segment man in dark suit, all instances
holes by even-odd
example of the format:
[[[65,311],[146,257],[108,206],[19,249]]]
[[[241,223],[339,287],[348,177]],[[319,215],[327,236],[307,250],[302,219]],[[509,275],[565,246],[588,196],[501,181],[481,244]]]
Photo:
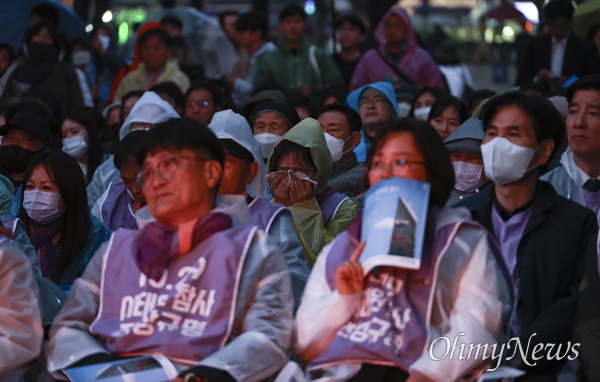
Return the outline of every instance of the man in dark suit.
[[[580,77],[590,74],[600,73],[600,59],[593,43],[575,35],[571,29],[571,22],[573,18],[574,8],[571,0],[550,0],[543,9],[543,13],[550,29],[550,34],[539,36],[533,39],[519,63],[519,72],[517,78],[516,85],[521,85],[528,82],[542,82],[553,88],[558,88],[569,78],[573,75]]]
[[[516,306],[509,323],[510,337],[518,337],[526,355],[522,357],[518,350],[512,359],[504,359],[505,363],[526,371],[525,380],[553,381],[568,357],[574,358],[572,332],[577,293],[583,278],[586,246],[598,230],[595,216],[591,211],[558,195],[551,185],[539,180],[540,168],[546,165],[564,134],[564,124],[557,111],[548,101],[539,97],[529,97],[519,92],[509,92],[491,99],[482,111],[482,123],[486,134],[481,147],[486,176],[495,183],[478,194],[459,204],[468,208],[474,219],[486,227],[499,242],[505,262],[515,284]],[[514,342],[504,356],[512,355],[515,350]],[[542,351],[533,352],[538,345],[542,343]],[[557,360],[556,354],[559,343],[561,347]],[[551,349],[546,344],[555,344]]]

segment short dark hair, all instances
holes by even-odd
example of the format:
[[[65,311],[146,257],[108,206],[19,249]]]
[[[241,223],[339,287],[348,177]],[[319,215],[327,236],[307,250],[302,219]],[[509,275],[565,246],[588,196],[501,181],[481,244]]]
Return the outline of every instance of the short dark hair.
[[[445,91],[438,87],[431,86],[428,86],[420,88],[414,95],[411,105],[411,108],[409,114],[410,116],[414,116],[415,105],[417,101],[420,96],[426,93],[429,93],[433,95],[436,99],[436,100],[447,94]]]
[[[161,82],[154,85],[148,90],[153,91],[156,93],[164,93],[172,97],[175,102],[176,106],[183,108],[185,103],[185,97],[183,93],[179,87],[172,81],[168,81],[164,82]]]
[[[428,182],[431,184],[430,197],[430,204],[436,206],[440,207],[444,206],[454,187],[455,181],[454,169],[449,154],[441,138],[437,132],[429,123],[411,118],[403,118],[399,120],[386,125],[380,130],[368,152],[367,169],[367,175],[372,163],[373,157],[379,148],[381,148],[386,141],[389,135],[396,132],[404,131],[412,134],[415,142],[416,148],[422,154]]]
[[[283,21],[286,18],[294,16],[297,16],[301,18],[305,21],[306,21],[308,17],[304,9],[301,5],[295,4],[287,4],[282,10],[279,15],[279,22]]]
[[[469,112],[473,112],[474,107],[477,102],[478,105],[482,101],[495,95],[496,95],[496,92],[492,90],[486,89],[481,89],[474,92],[469,99],[468,104],[468,108]]]
[[[146,43],[148,39],[152,37],[156,37],[163,43],[168,46],[169,46],[170,38],[167,32],[162,28],[151,28],[140,36],[139,41],[139,46],[141,47]]]
[[[530,120],[538,144],[547,139],[553,139],[555,151],[559,146],[565,135],[565,125],[560,114],[550,101],[545,98],[538,96],[528,96],[520,92],[513,91],[498,95],[492,98],[484,105],[481,115],[481,119],[484,131],[490,127],[491,121],[502,107],[515,106],[527,114]]]
[[[467,109],[465,105],[461,100],[454,96],[446,95],[438,99],[432,104],[429,116],[428,117],[428,122],[441,115],[446,108],[451,107],[455,109],[459,115],[460,120],[459,123],[460,124],[464,123],[468,117],[468,113]]]
[[[250,11],[241,14],[238,19],[236,23],[236,28],[238,32],[242,32],[248,30],[253,31],[260,30],[262,39],[267,34],[268,24],[267,19],[263,13],[259,12]]]
[[[327,112],[334,111],[344,114],[347,120],[349,126],[349,130],[350,134],[357,132],[359,132],[362,127],[362,121],[360,115],[354,109],[349,106],[345,104],[339,103],[334,103],[324,106],[319,115],[319,116]]]
[[[153,128],[147,132],[136,153],[136,157],[138,164],[142,165],[145,159],[148,154],[153,154],[161,150],[178,150],[188,149],[200,153],[205,153],[218,162],[223,166],[225,159],[224,151],[218,139],[212,131],[206,126],[190,118],[184,117],[182,118],[172,118],[164,122],[158,124]]]
[[[81,256],[91,232],[92,223],[88,206],[85,180],[80,167],[75,159],[62,151],[45,151],[34,158],[25,171],[23,182],[25,186],[38,164],[42,166],[56,185],[65,205],[65,209],[61,218],[61,251],[58,261],[59,267],[64,268]],[[19,217],[29,228],[31,219],[23,207],[23,202],[21,201]],[[22,187],[23,193],[26,187]]]
[[[234,10],[224,10],[220,12],[219,12],[217,16],[221,28],[223,28],[225,22],[225,18],[229,16],[239,16],[239,12],[238,12]]]
[[[561,16],[572,21],[575,9],[571,0],[551,0],[544,6],[543,11],[544,18],[547,20],[554,20]]]
[[[352,14],[348,14],[341,17],[336,21],[335,28],[336,30],[340,28],[344,23],[347,23],[358,29],[359,29],[360,33],[364,35],[366,32],[366,27],[363,21],[356,15]]]
[[[194,82],[190,86],[187,91],[185,95],[185,102],[186,102],[191,92],[195,90],[206,90],[211,93],[212,98],[215,105],[220,106],[223,100],[223,96],[219,87],[211,82],[212,81],[202,79]]]
[[[570,104],[575,93],[579,90],[593,90],[600,91],[600,74],[595,74],[591,75],[585,76],[579,79],[574,83],[567,89],[567,99]]]
[[[310,148],[303,146],[299,144],[286,139],[284,139],[276,145],[269,159],[268,164],[269,165],[268,172],[277,171],[278,165],[283,156],[291,152],[294,153],[296,159],[300,162],[311,166],[317,171],[319,171],[313,160]]]
[[[116,147],[114,154],[114,164],[116,168],[120,171],[124,165],[128,164],[131,160],[138,164],[136,155],[139,147],[144,138],[148,131],[142,130],[137,130],[129,133],[120,141]]]
[[[30,17],[34,15],[38,16],[43,20],[49,21],[58,27],[60,20],[60,16],[58,10],[54,5],[49,2],[44,2],[33,7],[29,13]]]
[[[138,99],[142,97],[145,91],[141,90],[132,90],[124,94],[120,101],[121,101],[120,108],[120,112],[121,120],[124,121],[123,115],[124,111],[124,106],[127,99],[134,97],[138,97]]]
[[[160,21],[160,22],[163,26],[170,25],[174,26],[175,27],[180,30],[184,29],[183,28],[183,23],[179,18],[175,16],[170,15],[168,16],[164,16]]]

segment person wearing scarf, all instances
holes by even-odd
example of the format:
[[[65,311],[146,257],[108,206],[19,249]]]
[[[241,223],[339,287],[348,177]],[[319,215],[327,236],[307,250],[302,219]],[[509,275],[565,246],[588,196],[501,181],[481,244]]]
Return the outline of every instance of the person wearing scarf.
[[[224,152],[214,134],[206,127],[188,118],[167,120],[149,131],[138,151],[137,159],[142,168],[139,178],[148,205],[136,213],[139,230],[121,230],[114,232],[109,243],[98,251],[83,276],[74,284],[70,299],[54,321],[47,349],[48,370],[56,376],[66,368],[140,355],[162,354],[171,360],[185,380],[231,381],[238,380],[261,380],[275,374],[286,364],[291,340],[293,302],[289,272],[278,245],[270,241],[262,230],[250,224],[244,195],[216,196],[223,172]],[[141,301],[143,306],[133,309],[132,299]]]

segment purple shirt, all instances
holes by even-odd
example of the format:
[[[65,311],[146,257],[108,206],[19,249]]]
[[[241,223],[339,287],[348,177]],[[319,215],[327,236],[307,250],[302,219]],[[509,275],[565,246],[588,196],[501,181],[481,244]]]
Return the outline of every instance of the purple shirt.
[[[503,220],[494,203],[492,210],[492,220],[495,236],[500,244],[503,258],[508,269],[512,277],[514,283],[515,295],[518,295],[519,281],[519,276],[516,270],[518,247],[524,232],[526,226],[532,214],[532,206],[523,211],[515,214],[505,221]],[[515,310],[508,323],[516,335],[520,334],[520,326]]]

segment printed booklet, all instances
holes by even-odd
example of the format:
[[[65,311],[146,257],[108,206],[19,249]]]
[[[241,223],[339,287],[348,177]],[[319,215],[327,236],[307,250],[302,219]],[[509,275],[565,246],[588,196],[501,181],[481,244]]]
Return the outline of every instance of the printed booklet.
[[[430,189],[430,184],[406,178],[391,178],[380,181],[366,192],[361,236],[366,245],[359,259],[366,272],[377,266],[391,266],[412,269],[419,269],[421,261],[427,217]]]
[[[176,378],[178,374],[177,369],[169,359],[159,354],[154,356],[146,356],[131,358],[115,361],[70,368],[64,371],[70,381],[76,382],[87,381],[110,382],[170,381]]]

